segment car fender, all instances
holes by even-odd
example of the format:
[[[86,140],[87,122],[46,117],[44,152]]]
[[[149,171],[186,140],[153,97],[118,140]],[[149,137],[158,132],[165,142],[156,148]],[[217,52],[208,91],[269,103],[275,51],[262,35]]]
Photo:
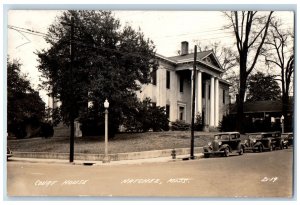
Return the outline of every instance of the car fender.
[[[244,149],[245,149],[245,145],[241,142],[240,142],[237,147],[237,150]]]
[[[256,142],[253,147],[257,147],[262,145],[262,142]]]
[[[223,149],[228,148],[230,152],[232,151],[230,146],[227,144],[223,144],[222,146],[221,144],[220,150],[225,150]]]

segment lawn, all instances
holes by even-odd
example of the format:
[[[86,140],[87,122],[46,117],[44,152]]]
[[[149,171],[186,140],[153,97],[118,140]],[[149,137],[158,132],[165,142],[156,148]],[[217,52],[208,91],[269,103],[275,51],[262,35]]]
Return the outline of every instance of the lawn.
[[[125,133],[117,134],[113,140],[109,140],[109,153],[119,153],[134,152],[154,150],[178,148],[189,148],[191,143],[190,131],[169,131],[167,132],[158,132],[136,133]],[[47,139],[40,138],[17,140],[8,140],[8,147],[14,152],[48,152],[69,153],[69,137],[56,137]],[[103,137],[91,137],[87,138],[75,138],[75,153],[83,153],[100,154],[104,153],[104,142]],[[195,132],[195,147],[200,147],[206,145],[213,137],[213,133]]]

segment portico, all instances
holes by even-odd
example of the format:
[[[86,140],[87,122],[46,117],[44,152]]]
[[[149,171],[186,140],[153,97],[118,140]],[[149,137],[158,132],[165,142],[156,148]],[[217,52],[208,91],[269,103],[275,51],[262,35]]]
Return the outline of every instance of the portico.
[[[193,80],[193,60],[194,53],[188,53],[188,42],[182,42],[181,54],[177,56],[167,57],[157,54],[157,58],[159,63],[159,68],[154,72],[155,80],[152,84],[144,85],[141,92],[136,94],[142,100],[149,96],[156,105],[166,107],[169,119],[172,122],[178,120],[186,121],[187,123],[191,123]],[[223,115],[224,115],[228,112],[229,100],[229,86],[231,85],[220,77],[224,71],[212,50],[199,52],[198,51],[196,61],[195,104],[195,114],[201,116],[206,131],[211,127],[218,127]]]

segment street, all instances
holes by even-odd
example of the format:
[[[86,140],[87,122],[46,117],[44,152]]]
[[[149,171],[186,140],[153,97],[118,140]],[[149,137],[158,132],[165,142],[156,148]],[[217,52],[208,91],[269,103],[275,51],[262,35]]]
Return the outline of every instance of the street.
[[[284,150],[277,150],[272,152],[254,153],[246,153],[242,156],[218,157],[188,161],[178,161],[162,163],[148,163],[124,165],[90,166],[63,164],[36,163],[8,161],[7,166],[7,190],[9,196],[115,196],[154,196],[161,197],[165,196],[182,197],[285,197],[292,197],[293,189],[293,149],[289,148]]]

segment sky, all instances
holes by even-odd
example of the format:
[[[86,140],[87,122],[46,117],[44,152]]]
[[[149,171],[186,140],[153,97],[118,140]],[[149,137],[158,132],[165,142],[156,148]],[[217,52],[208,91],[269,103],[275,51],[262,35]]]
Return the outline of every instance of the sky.
[[[116,18],[120,19],[121,25],[129,24],[135,29],[141,29],[145,36],[153,41],[156,46],[156,52],[165,56],[172,56],[177,55],[177,51],[180,50],[180,43],[183,41],[188,41],[191,50],[198,40],[203,44],[209,44],[215,42],[221,42],[222,45],[234,47],[234,36],[230,30],[224,30],[224,26],[228,24],[228,22],[221,11],[156,11],[143,10],[139,11],[113,11]],[[8,52],[10,59],[18,59],[22,65],[21,71],[27,74],[34,88],[38,88],[40,74],[37,68],[37,57],[34,53],[35,51],[49,48],[49,45],[44,41],[43,37],[20,32],[9,29],[7,30]],[[49,26],[54,22],[55,18],[62,11],[52,10],[10,10],[8,14],[8,26],[15,26],[46,33]],[[275,14],[280,17],[287,28],[293,27],[293,12],[276,12]],[[40,95],[47,104],[47,96],[45,91],[40,91]]]

